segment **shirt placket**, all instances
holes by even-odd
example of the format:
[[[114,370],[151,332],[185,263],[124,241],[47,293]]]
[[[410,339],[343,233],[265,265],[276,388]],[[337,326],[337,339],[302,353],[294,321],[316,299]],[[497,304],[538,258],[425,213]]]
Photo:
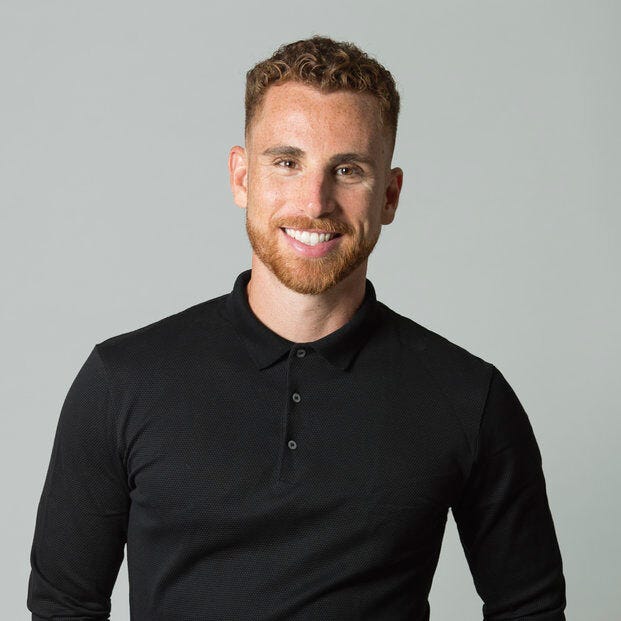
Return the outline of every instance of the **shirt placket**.
[[[303,384],[305,362],[308,356],[312,354],[312,350],[307,346],[294,345],[291,349],[287,361],[287,377],[285,409],[283,415],[283,425],[284,429],[281,465],[279,480],[293,483],[297,478],[302,451],[308,450],[303,441],[303,415],[306,407],[305,397],[309,388],[307,379]]]

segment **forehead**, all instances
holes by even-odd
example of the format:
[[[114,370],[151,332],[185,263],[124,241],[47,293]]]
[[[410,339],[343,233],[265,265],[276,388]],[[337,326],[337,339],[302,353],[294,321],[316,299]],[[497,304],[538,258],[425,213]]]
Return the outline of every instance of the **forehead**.
[[[277,137],[283,140],[293,135],[303,140],[355,141],[370,142],[376,141],[386,133],[382,127],[379,102],[372,94],[343,90],[327,93],[309,85],[292,82],[277,85],[273,85],[268,88],[250,125],[249,132],[252,141],[272,140]]]

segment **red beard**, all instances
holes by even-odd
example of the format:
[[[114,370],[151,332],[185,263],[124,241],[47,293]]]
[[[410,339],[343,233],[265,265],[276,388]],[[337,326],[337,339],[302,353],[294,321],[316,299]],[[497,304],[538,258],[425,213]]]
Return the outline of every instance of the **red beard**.
[[[317,295],[332,287],[349,275],[368,258],[379,238],[379,233],[373,238],[364,239],[345,223],[327,218],[314,219],[302,217],[281,218],[271,222],[266,230],[251,222],[246,210],[246,230],[255,255],[264,263],[285,286],[299,293]],[[287,251],[283,248],[279,239],[281,228],[314,229],[329,233],[340,234],[343,238],[336,249],[321,257],[310,257],[296,256],[293,250]]]

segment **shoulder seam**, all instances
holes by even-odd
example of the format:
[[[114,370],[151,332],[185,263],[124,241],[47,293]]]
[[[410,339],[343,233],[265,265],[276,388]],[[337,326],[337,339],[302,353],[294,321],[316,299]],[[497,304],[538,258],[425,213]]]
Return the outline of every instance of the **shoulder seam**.
[[[124,459],[119,446],[119,415],[111,410],[112,402],[112,374],[100,351],[99,344],[95,344],[94,350],[98,357],[105,375],[106,376],[107,390],[106,408],[107,414],[113,422],[113,431],[114,431],[112,451],[118,461],[120,468],[125,471]],[[111,440],[108,436],[105,441],[110,445]]]
[[[493,363],[487,363],[491,371],[484,401],[483,402],[478,424],[477,432],[473,448],[473,452],[469,471],[465,480],[466,482],[470,477],[478,456],[480,446],[481,432],[489,398],[492,384],[497,373],[497,369]]]

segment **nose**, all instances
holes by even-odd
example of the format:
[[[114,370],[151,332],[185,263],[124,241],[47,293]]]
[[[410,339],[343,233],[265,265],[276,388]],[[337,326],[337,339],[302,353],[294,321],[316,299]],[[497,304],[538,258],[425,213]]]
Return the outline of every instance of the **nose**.
[[[336,204],[333,194],[332,181],[329,175],[324,172],[320,172],[312,173],[308,172],[304,177],[303,186],[300,190],[298,201],[299,208],[309,217],[313,218],[317,218],[332,212]]]

